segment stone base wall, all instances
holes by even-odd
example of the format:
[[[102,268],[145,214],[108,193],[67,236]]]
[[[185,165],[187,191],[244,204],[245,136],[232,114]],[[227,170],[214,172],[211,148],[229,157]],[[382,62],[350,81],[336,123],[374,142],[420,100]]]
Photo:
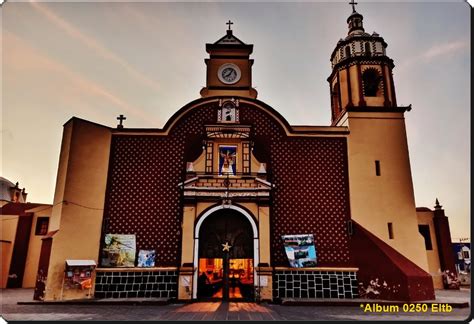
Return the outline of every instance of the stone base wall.
[[[356,272],[348,271],[340,271],[290,270],[277,271],[273,275],[273,295],[274,299],[294,298],[335,298],[339,299],[346,298],[350,299],[358,297],[358,285]]]
[[[96,272],[95,289],[94,298],[169,298],[167,299],[177,298],[177,292],[178,272],[175,270],[157,270],[155,271],[115,271],[111,272],[105,271]]]

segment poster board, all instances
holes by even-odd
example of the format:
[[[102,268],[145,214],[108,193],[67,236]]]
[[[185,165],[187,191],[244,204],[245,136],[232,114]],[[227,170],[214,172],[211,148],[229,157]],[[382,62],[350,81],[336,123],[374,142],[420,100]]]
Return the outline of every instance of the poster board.
[[[298,235],[281,235],[284,243],[284,248],[291,267],[298,268],[314,267],[317,265],[317,261],[316,248],[315,249],[313,234],[302,234]]]
[[[155,265],[155,257],[156,253],[155,250],[139,250],[137,266],[140,267],[154,267]]]
[[[102,266],[107,267],[135,267],[136,245],[136,239],[134,234],[106,234],[104,238],[104,246],[102,250]]]
[[[87,294],[88,298],[93,298],[91,293],[94,279],[96,264],[94,260],[80,260],[66,259],[65,262],[64,274],[62,282],[60,299],[63,300],[64,290],[68,290],[73,289],[87,290]]]

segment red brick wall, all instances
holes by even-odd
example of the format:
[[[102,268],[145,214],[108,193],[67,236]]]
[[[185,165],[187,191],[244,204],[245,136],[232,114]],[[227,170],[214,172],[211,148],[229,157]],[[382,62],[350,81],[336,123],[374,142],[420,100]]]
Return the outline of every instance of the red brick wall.
[[[202,107],[188,114],[174,127],[169,136],[155,136],[127,135],[113,136],[112,140],[107,193],[104,215],[106,232],[117,234],[136,234],[137,249],[155,249],[157,253],[156,261],[158,266],[179,266],[181,234],[180,230],[181,218],[180,192],[177,184],[183,180],[185,168],[185,140],[203,132],[203,124],[213,121],[212,109],[208,107]]]
[[[345,138],[311,137],[287,137],[282,128],[262,110],[250,109],[241,109],[241,123],[255,125],[255,153],[258,158],[263,159],[269,164],[271,173],[269,180],[274,183],[276,187],[272,198],[271,211],[271,237],[272,265],[288,266],[288,262],[283,247],[281,235],[294,234],[314,234],[318,264],[324,266],[348,265],[350,261],[346,222],[349,218],[349,203],[347,161],[347,146]]]
[[[271,244],[273,265],[288,265],[282,244],[281,235],[314,233],[319,265],[347,265],[349,261],[348,239],[345,222],[349,216],[346,138],[288,138],[278,123],[267,113],[257,107],[240,105],[240,123],[252,125],[255,144],[255,153],[263,162],[267,162],[271,173],[269,180],[276,185],[271,206]],[[203,106],[189,112],[176,124],[167,137],[136,135],[115,135],[112,140],[111,155],[105,211],[105,225],[107,233],[137,234],[137,249],[157,249],[157,265],[179,265],[180,235],[180,217],[181,213],[180,194],[177,184],[183,180],[186,160],[185,156],[200,143],[199,139],[204,137],[204,124],[216,123],[217,107]]]

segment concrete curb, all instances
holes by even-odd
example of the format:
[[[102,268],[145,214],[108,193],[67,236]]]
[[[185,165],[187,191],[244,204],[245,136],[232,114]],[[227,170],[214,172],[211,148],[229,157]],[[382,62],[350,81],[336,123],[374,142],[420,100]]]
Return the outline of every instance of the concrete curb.
[[[146,299],[98,299],[76,300],[54,301],[35,301],[21,302],[17,302],[18,305],[167,305],[173,302],[167,299],[156,299],[148,298]]]

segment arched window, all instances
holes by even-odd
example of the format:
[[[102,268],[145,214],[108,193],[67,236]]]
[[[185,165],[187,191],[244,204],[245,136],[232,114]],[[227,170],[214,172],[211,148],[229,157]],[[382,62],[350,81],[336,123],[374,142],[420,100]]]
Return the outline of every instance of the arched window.
[[[228,101],[223,104],[221,112],[221,117],[220,115],[219,121],[224,122],[236,122],[237,116],[236,107],[234,103],[230,101]]]
[[[350,47],[348,46],[346,46],[345,49],[345,54],[346,58],[349,58],[351,55]]]
[[[379,71],[374,68],[370,68],[365,70],[362,74],[363,87],[364,95],[368,97],[373,97],[377,96],[379,89],[380,91],[382,79],[380,75]]]
[[[371,52],[370,43],[365,43],[365,54],[369,56],[371,55]]]
[[[339,92],[339,83],[336,83],[333,87],[331,93],[332,97],[332,101],[334,117],[337,117],[341,109],[340,110],[339,99],[340,99]]]

